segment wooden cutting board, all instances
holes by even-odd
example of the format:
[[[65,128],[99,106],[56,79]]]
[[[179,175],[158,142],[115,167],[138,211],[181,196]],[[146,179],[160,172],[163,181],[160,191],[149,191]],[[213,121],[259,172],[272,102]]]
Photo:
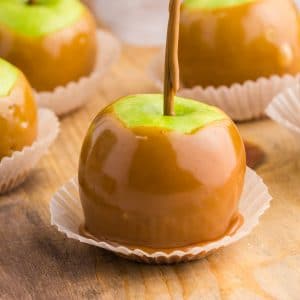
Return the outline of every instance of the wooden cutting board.
[[[260,224],[247,238],[200,261],[172,266],[150,266],[129,262],[105,251],[70,240],[50,226],[48,205],[52,194],[65,182],[76,173],[81,144],[88,125],[99,109],[115,98],[132,93],[156,91],[145,72],[150,59],[157,51],[153,49],[139,49],[125,46],[120,62],[102,82],[98,97],[94,99],[84,108],[62,119],[61,134],[56,142],[25,183],[9,195],[0,197],[0,299],[231,299],[300,299],[300,137],[296,138],[290,132],[269,120],[245,123],[239,126],[244,137],[260,145],[267,155],[265,163],[257,169],[269,187],[274,199],[271,207],[261,220]]]

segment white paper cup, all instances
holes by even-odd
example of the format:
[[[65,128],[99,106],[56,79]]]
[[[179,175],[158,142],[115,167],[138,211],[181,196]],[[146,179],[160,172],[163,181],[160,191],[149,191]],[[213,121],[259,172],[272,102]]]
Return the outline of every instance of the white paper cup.
[[[193,260],[206,256],[210,253],[222,247],[227,246],[239,240],[249,234],[259,222],[259,218],[270,206],[271,197],[266,186],[258,175],[252,170],[247,167],[244,189],[241,198],[239,209],[244,218],[244,224],[231,236],[226,236],[219,240],[200,246],[187,247],[183,249],[179,249],[166,253],[160,251],[148,253],[138,248],[132,249],[122,245],[106,241],[98,241],[88,238],[81,234],[79,227],[83,224],[84,220],[83,212],[78,192],[78,184],[76,179],[71,180],[59,189],[50,202],[51,224],[56,226],[60,232],[65,233],[68,237],[90,245],[96,246],[113,252],[118,255],[132,260],[149,263],[174,263]]]
[[[281,93],[276,96],[266,109],[266,113],[270,118],[297,134],[300,134],[300,81],[292,87],[285,90]]]
[[[230,86],[221,86],[216,88],[212,87],[208,87],[204,88],[200,86],[196,86],[192,88],[187,88],[181,87],[177,94],[180,96],[197,100],[212,105],[217,106],[230,116],[233,120],[240,121],[255,119],[263,117],[267,106],[277,94],[289,87],[291,87],[300,81],[300,74],[294,76],[290,75],[280,76],[275,75],[269,78],[260,78],[255,81],[249,80],[242,84],[236,83]],[[158,89],[162,91],[163,87],[164,65],[164,54],[160,52],[154,59],[149,68],[149,75],[154,82]]]
[[[80,78],[77,82],[70,82],[64,86],[59,86],[50,92],[36,92],[36,97],[39,107],[49,108],[59,116],[65,114],[69,113],[81,107],[96,95],[101,85],[101,81],[104,75],[110,70],[113,65],[119,58],[121,50],[120,43],[109,32],[98,30],[97,32],[98,50],[97,59],[94,71],[89,76]]]
[[[29,173],[35,166],[48,149],[53,142],[57,136],[59,132],[59,123],[57,118],[53,112],[47,109],[39,109],[38,114],[38,135],[37,139],[31,146],[27,146],[21,151],[15,151],[12,156],[8,157],[4,157],[0,162],[0,194],[6,193],[21,184],[25,180]]]

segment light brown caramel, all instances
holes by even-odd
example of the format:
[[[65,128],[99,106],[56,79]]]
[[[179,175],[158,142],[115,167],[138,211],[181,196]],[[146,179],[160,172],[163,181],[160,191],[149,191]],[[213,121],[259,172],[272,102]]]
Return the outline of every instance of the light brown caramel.
[[[155,249],[183,247],[215,240],[229,233],[241,220],[238,216],[238,204],[243,185],[245,169],[245,152],[242,140],[235,125],[228,119],[213,123],[190,135],[173,132],[166,132],[157,128],[137,128],[133,130],[124,127],[109,109],[97,116],[92,124],[83,144],[79,169],[79,179],[80,195],[85,217],[85,230],[97,239]]]
[[[241,5],[208,11],[197,9],[182,8],[181,15],[179,49],[179,60],[181,80],[184,86],[189,87],[200,85],[204,87],[211,86],[230,85],[234,83],[242,83],[248,80],[255,80],[261,77],[268,77],[272,75],[297,74],[300,70],[300,31],[299,14],[293,0],[260,0]]]
[[[123,242],[121,246],[125,246],[133,251],[133,250],[138,249],[150,254],[152,254],[158,251],[162,251],[165,253],[170,253],[176,250],[177,251],[181,251],[186,252],[195,247],[203,247],[212,242],[214,241],[209,241],[207,242],[201,242],[196,244],[192,244],[185,246],[181,247],[165,248],[159,248],[147,247],[140,245],[126,244],[128,243]],[[229,236],[230,236],[234,235],[244,222],[244,217],[239,213],[234,217],[233,217],[232,221],[227,231],[224,235]],[[86,230],[84,225],[82,224],[79,229],[79,232],[87,238],[95,240],[99,242],[105,242],[115,246],[120,244],[111,241],[106,239],[103,236],[101,239],[94,236],[90,234],[90,232]],[[127,258],[129,257],[125,256],[123,257]]]
[[[49,91],[60,85],[64,85],[71,81],[76,81],[81,77],[90,74],[95,65],[97,47],[96,40],[96,27],[94,19],[87,10],[84,10],[80,19],[69,27],[41,38],[21,36],[5,27],[0,26],[0,56],[4,58],[21,69],[25,74],[34,88],[39,91]]]
[[[33,97],[31,88],[24,76],[20,73],[19,77],[9,95],[4,97],[0,97],[0,160],[6,156],[11,156],[14,151],[21,150],[26,146],[31,145],[35,140],[37,136],[37,110],[35,101]]]

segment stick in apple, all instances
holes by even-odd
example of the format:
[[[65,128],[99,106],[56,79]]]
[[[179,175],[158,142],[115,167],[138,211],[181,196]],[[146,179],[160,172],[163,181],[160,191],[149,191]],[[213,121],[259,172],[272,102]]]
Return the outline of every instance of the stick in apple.
[[[174,97],[176,93],[179,88],[179,75],[178,52],[179,28],[180,12],[181,0],[170,0],[169,11],[169,20],[167,38],[166,44],[165,65],[164,91],[164,115],[174,115]]]
[[[30,5],[31,5],[35,4],[36,0],[27,0],[27,4]]]

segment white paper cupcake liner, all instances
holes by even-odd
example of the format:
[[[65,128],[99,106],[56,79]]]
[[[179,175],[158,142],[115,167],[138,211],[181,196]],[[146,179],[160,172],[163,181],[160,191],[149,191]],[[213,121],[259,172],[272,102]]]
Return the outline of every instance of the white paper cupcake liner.
[[[272,119],[297,134],[300,134],[300,81],[292,87],[285,90],[274,98],[272,102],[269,105],[266,110],[266,114]]]
[[[46,152],[57,136],[59,131],[59,123],[57,118],[53,112],[47,109],[39,109],[38,116],[39,119],[38,124],[38,135],[37,139],[31,146],[27,146],[21,151],[15,151],[12,156],[3,158],[0,162],[0,194],[6,193],[19,185],[24,182],[29,173],[35,166],[43,155]]]
[[[203,257],[216,250],[222,247],[227,246],[239,240],[249,234],[252,230],[259,222],[259,218],[270,206],[271,197],[266,186],[258,175],[251,169],[247,168],[244,188],[241,198],[239,209],[244,218],[244,224],[231,236],[226,236],[219,240],[200,246],[187,247],[184,251],[180,249],[175,249],[172,252],[166,253],[160,251],[156,252],[148,253],[138,248],[133,250],[125,246],[105,241],[97,241],[88,238],[81,234],[79,228],[84,223],[84,218],[78,191],[78,184],[76,179],[71,180],[59,189],[59,190],[53,197],[50,203],[51,224],[56,226],[60,232],[65,233],[68,237],[90,245],[96,246],[113,252],[120,256],[125,257],[132,260],[149,263],[174,263],[193,260]]]
[[[106,73],[110,70],[113,65],[119,58],[121,50],[120,43],[109,33],[104,31],[98,30],[97,34],[98,48],[97,60],[94,71],[89,76],[80,78],[77,82],[71,82],[64,86],[60,86],[51,92],[36,92],[36,96],[39,107],[43,107],[48,108],[55,112],[58,116],[69,113],[81,107],[96,95],[101,85],[101,80]]]
[[[275,75],[269,78],[260,78],[255,81],[247,81],[241,85],[237,83],[230,86],[221,86],[216,88],[212,87],[208,87],[204,88],[200,86],[196,86],[192,88],[185,88],[183,87],[179,90],[177,95],[201,101],[218,107],[228,114],[233,120],[239,121],[243,121],[260,118],[264,116],[265,110],[268,105],[277,94],[294,85],[300,80],[300,73],[295,76],[290,75],[280,76]],[[150,65],[149,74],[157,87],[161,90],[163,89],[163,76],[164,72],[163,68],[164,54],[158,54]]]

